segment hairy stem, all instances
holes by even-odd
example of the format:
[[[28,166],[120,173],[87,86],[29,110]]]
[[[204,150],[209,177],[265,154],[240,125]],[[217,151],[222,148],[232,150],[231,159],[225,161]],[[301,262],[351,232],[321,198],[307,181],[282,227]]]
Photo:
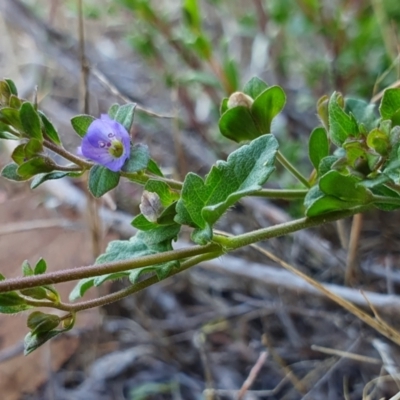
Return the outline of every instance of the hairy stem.
[[[179,260],[199,255],[222,250],[219,244],[211,243],[205,246],[194,246],[190,248],[174,250],[133,259],[94,265],[49,273],[42,275],[29,276],[21,278],[14,278],[0,281],[0,293],[46,285],[92,277],[112,273],[163,263],[168,261]]]
[[[311,185],[305,177],[289,162],[279,150],[276,155],[276,159],[280,162],[283,167],[285,168],[295,177],[308,188],[312,187],[311,186]]]

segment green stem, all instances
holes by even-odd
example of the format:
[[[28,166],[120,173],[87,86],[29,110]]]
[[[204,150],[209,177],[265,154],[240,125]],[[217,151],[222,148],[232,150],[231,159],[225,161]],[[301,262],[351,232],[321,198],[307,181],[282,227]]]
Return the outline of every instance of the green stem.
[[[391,197],[385,196],[374,195],[373,198],[373,202],[376,203],[383,203],[387,204],[400,205],[400,198]]]
[[[47,301],[42,301],[32,300],[24,298],[27,304],[36,307],[41,307],[52,308],[74,313],[92,308],[103,306],[119,300],[142,290],[160,281],[168,278],[204,261],[216,258],[224,253],[220,250],[195,256],[181,263],[180,267],[175,269],[166,277],[160,280],[158,279],[157,274],[151,277],[126,288],[110,294],[94,299],[77,303],[54,303]]]
[[[138,183],[142,185],[145,185],[147,181],[151,180],[149,179],[158,180],[164,182],[169,185],[172,189],[178,190],[182,190],[183,183],[182,183],[178,181],[162,177],[154,175],[155,176],[144,173],[138,172],[132,173],[121,171],[120,174],[121,176],[126,178],[130,180],[131,181]]]
[[[44,275],[37,275],[18,278],[7,279],[0,282],[0,293],[46,285],[93,277],[105,274],[119,272],[163,263],[169,261],[185,259],[186,258],[221,250],[221,246],[211,243],[205,246],[194,246],[190,248],[180,249],[165,252],[146,256],[135,259],[126,260],[95,265],[48,273]]]
[[[311,185],[305,177],[288,161],[280,151],[278,151],[276,157],[283,167],[284,167],[295,177],[308,188],[312,187],[311,186]]]
[[[66,159],[70,161],[84,169],[88,169],[92,167],[93,163],[87,161],[75,155],[68,151],[64,148],[55,144],[50,141],[45,139],[43,143],[44,146],[61,156]]]
[[[248,194],[249,196],[260,197],[287,200],[304,199],[304,198],[308,192],[308,190],[301,190],[295,189],[291,190],[271,189],[261,189],[263,190],[253,192]]]
[[[352,209],[334,212],[313,217],[306,218],[302,218],[270,227],[261,229],[233,237],[229,237],[218,235],[213,235],[213,241],[222,245],[226,251],[231,251],[257,242],[275,237],[282,236],[297,231],[334,221],[354,215],[369,210],[373,206],[370,204],[352,208]]]

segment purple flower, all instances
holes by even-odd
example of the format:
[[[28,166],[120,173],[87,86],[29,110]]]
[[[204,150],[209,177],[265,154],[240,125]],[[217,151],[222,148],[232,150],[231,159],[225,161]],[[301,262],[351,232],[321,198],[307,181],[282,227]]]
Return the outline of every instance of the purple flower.
[[[85,136],[83,138],[81,146],[81,151],[84,157],[97,163],[102,165],[115,172],[120,170],[128,157],[130,153],[130,138],[128,133],[124,127],[117,121],[110,119],[108,115],[103,114],[100,119],[94,120],[90,125]]]

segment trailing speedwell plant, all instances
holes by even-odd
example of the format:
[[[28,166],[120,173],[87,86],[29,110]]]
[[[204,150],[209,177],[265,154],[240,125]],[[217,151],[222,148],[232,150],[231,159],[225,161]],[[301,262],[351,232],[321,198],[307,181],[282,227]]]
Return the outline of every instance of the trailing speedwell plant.
[[[56,129],[44,113],[37,109],[37,105],[19,97],[14,83],[7,79],[0,82],[0,139],[20,141],[11,156],[12,161],[1,170],[2,177],[15,181],[30,181],[32,190],[45,181],[67,177],[74,178],[88,172],[88,190],[96,197],[100,197],[117,186],[122,177],[144,187],[140,214],[131,221],[137,232],[131,239],[110,242],[105,253],[99,256],[94,265],[56,272],[46,272],[46,262],[41,258],[33,267],[25,260],[22,265],[23,278],[7,279],[0,273],[0,312],[12,314],[31,309],[27,322],[30,331],[25,337],[25,354],[30,353],[49,339],[74,327],[77,312],[119,300],[204,261],[219,257],[230,251],[264,240],[353,215],[375,207],[389,211],[400,207],[400,89],[386,89],[379,108],[380,117],[372,105],[360,100],[343,98],[339,93],[319,99],[317,109],[322,125],[312,130],[308,144],[309,158],[314,169],[309,178],[304,176],[279,153],[279,145],[271,130],[272,121],[285,105],[286,95],[280,86],[270,87],[260,79],[252,78],[242,90],[222,100],[219,128],[222,135],[239,143],[245,142],[224,161],[218,161],[204,178],[189,172],[182,183],[165,177],[144,143],[133,143],[129,133],[136,104],[112,105],[107,114],[97,119],[89,115],[79,115],[71,119],[72,127],[82,139],[80,150],[75,155],[64,148]],[[214,226],[229,208],[246,195],[304,201],[304,218],[235,236],[223,236],[214,232]],[[262,188],[274,171],[276,162],[280,163],[299,180],[304,190],[271,190]],[[92,300],[76,302],[92,287],[124,276],[130,284],[125,289]],[[173,245],[183,225],[192,228],[191,237],[196,246],[174,250]],[[71,303],[63,302],[53,284],[72,280],[80,280],[69,296]],[[63,317],[37,311],[38,306],[64,311]],[[54,154],[68,161],[61,164],[55,160]]]

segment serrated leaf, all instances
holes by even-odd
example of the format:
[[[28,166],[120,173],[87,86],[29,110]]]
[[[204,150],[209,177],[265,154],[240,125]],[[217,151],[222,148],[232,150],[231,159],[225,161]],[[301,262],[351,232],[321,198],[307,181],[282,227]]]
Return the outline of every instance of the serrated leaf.
[[[243,92],[251,97],[251,98],[256,99],[261,93],[265,91],[268,87],[267,83],[257,77],[254,77],[248,81],[245,85],[243,89]]]
[[[216,222],[226,210],[241,198],[250,193],[261,189],[261,185],[265,183],[274,169],[275,156],[278,148],[278,144],[274,136],[269,134],[260,137],[249,144],[243,146],[229,155],[227,161],[220,161],[214,166],[204,180],[194,173],[190,173],[186,176],[181,193],[181,197],[176,206],[177,215],[175,219],[179,224],[186,224],[189,218],[197,228],[204,231],[203,242],[196,241],[201,245],[210,240],[209,234],[211,230],[210,226]]]
[[[345,140],[350,136],[357,137],[359,133],[358,127],[357,123],[354,118],[347,114],[338,103],[339,94],[336,91],[331,97],[329,101],[328,109],[329,115],[329,133],[331,140],[336,146],[341,147]]]
[[[320,178],[319,187],[321,191],[327,195],[333,196],[341,199],[342,200],[360,204],[368,203],[372,198],[371,194],[368,189],[360,184],[361,180],[351,175],[345,176],[336,171],[331,171]]]
[[[89,176],[88,185],[90,191],[94,197],[100,197],[117,186],[119,182],[120,176],[119,172],[112,171],[105,167],[98,165],[94,165],[90,170]]]
[[[24,102],[21,106],[19,113],[20,118],[22,126],[26,135],[31,138],[36,139],[40,142],[44,141],[43,140],[43,136],[41,128],[41,121],[38,113],[30,102]]]
[[[19,166],[18,165],[14,163],[10,163],[3,168],[0,175],[7,179],[14,181],[23,181],[27,179],[29,178],[27,178],[21,177],[17,172]]]
[[[252,115],[248,107],[242,106],[238,106],[227,110],[221,117],[219,121],[219,128],[222,135],[234,141],[238,142],[255,139],[261,135],[253,119]]]
[[[39,157],[34,157],[25,162],[19,166],[16,173],[24,179],[28,179],[39,173],[45,173],[53,171],[55,167],[53,162],[49,157],[37,156]]]
[[[148,255],[155,254],[167,251],[172,250],[172,242],[178,235],[180,228],[177,224],[166,226],[162,226],[145,232],[141,231],[139,232],[129,240],[119,240],[110,242],[107,247],[106,252],[97,258],[96,264],[100,264],[122,260],[127,260],[137,258]],[[133,270],[128,270],[122,272],[107,274],[100,277],[88,278],[81,280],[74,288],[70,295],[70,300],[73,301],[83,296],[86,291],[96,283],[99,284],[105,282],[106,280],[119,278],[130,274]],[[162,268],[163,264],[151,267],[155,268]]]
[[[150,160],[150,155],[149,150],[147,145],[139,143],[131,147],[129,157],[124,164],[122,168],[124,172],[132,173],[144,170],[147,168]]]
[[[5,293],[0,293],[0,313],[13,314],[33,308],[25,302],[27,301],[21,297],[15,292],[9,292]]]
[[[313,130],[310,136],[309,141],[309,157],[315,169],[318,170],[321,160],[329,155],[329,142],[326,130],[322,127],[318,127]]]
[[[115,115],[115,120],[123,125],[128,132],[130,131],[133,122],[134,116],[134,112],[136,107],[136,103],[131,103],[120,106]]]
[[[85,136],[90,125],[95,119],[93,116],[82,114],[83,115],[78,115],[72,118],[71,120],[71,124],[76,133],[81,137]]]
[[[281,112],[286,102],[286,96],[282,88],[278,86],[272,86],[262,92],[254,101],[251,107],[251,113],[255,122],[255,123],[259,130],[260,134],[265,134],[271,132],[271,125],[273,118]]]
[[[69,330],[74,326],[72,321],[71,325],[64,329],[53,330],[35,333],[33,334],[30,332],[25,336],[24,341],[24,355],[26,356],[28,355],[45,343],[49,340],[55,337],[60,334]]]
[[[39,111],[38,112],[40,117],[44,128],[44,131],[47,137],[54,143],[58,145],[61,145],[61,141],[59,137],[58,133],[56,129],[52,123],[43,112]]]
[[[36,188],[43,183],[49,180],[53,180],[60,179],[64,177],[70,175],[68,174],[70,173],[66,172],[54,171],[56,172],[45,173],[36,175],[32,180],[31,185],[30,184],[31,189],[35,189]]]
[[[133,284],[137,283],[138,279],[143,275],[151,273],[156,273],[158,279],[161,280],[165,279],[171,272],[173,268],[177,268],[179,265],[177,261],[170,261],[158,266],[151,266],[135,269],[130,272],[129,277],[129,281]]]

